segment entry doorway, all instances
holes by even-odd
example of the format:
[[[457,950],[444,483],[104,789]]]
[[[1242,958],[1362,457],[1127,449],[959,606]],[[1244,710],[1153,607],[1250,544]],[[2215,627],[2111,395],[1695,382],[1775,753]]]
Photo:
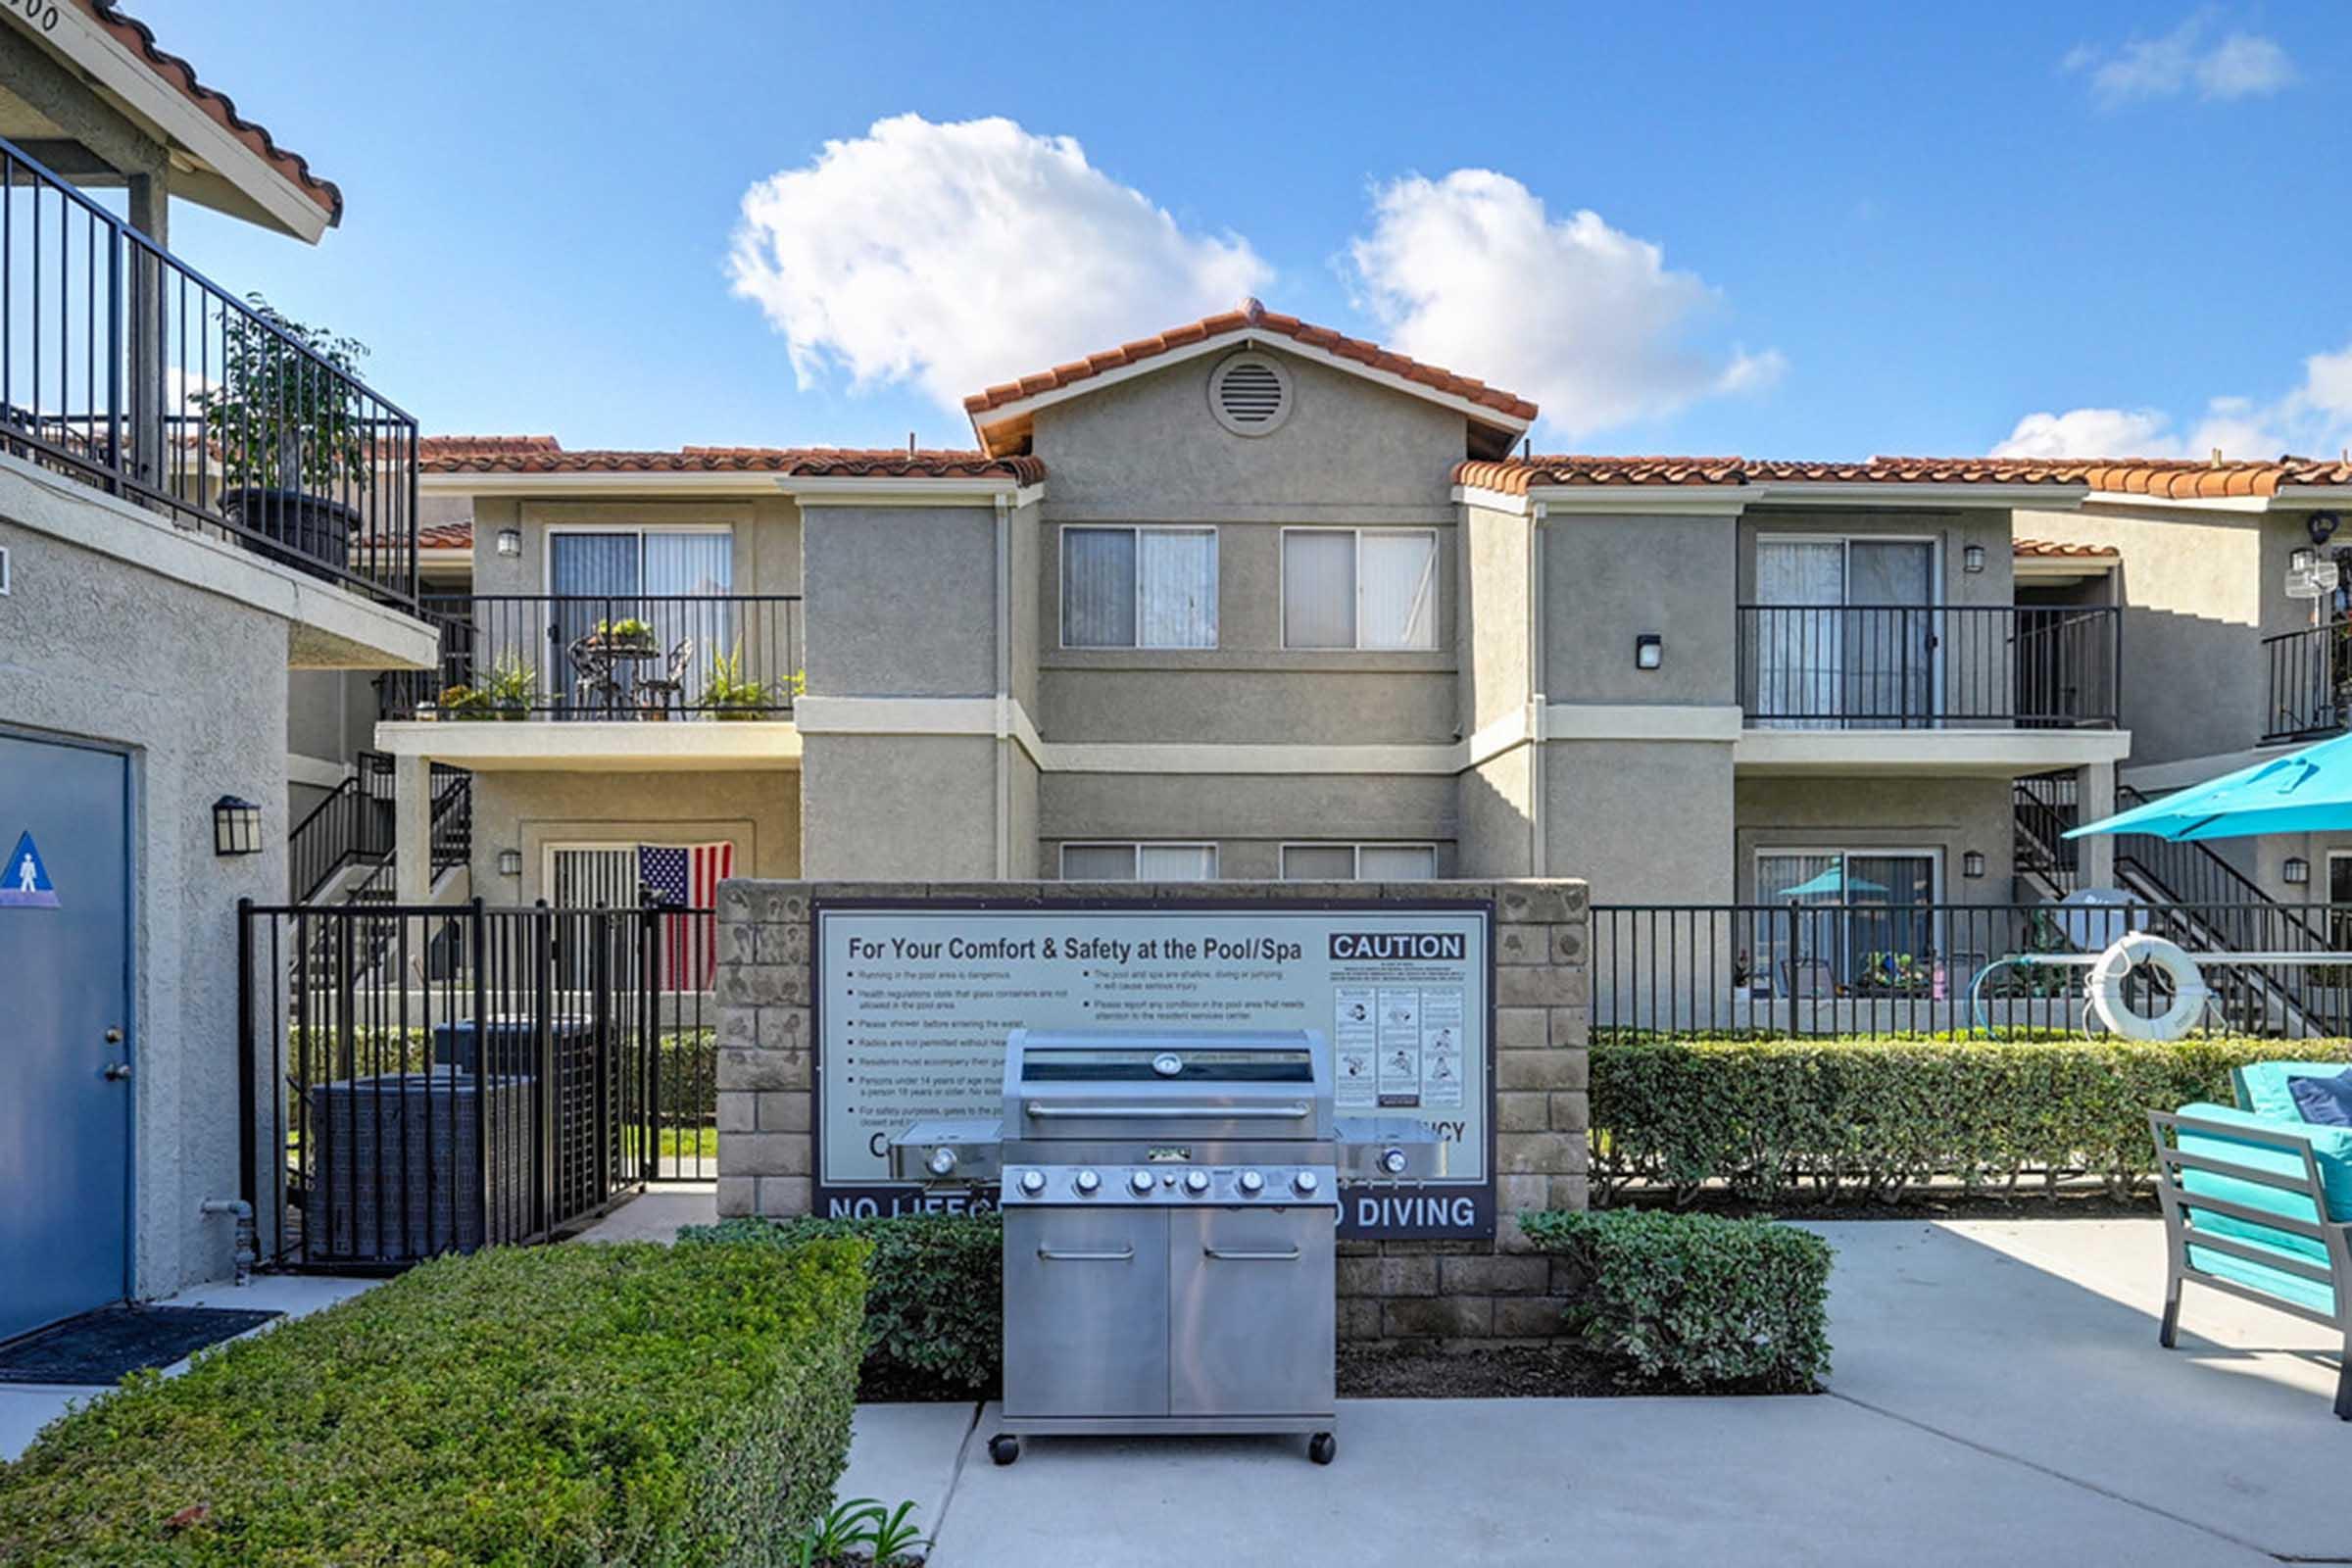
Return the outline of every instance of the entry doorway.
[[[0,904],[0,973],[9,1023],[0,1056],[0,1162],[12,1196],[0,1212],[0,1342],[124,1298],[129,1291],[133,1025],[130,1009],[129,763],[122,753],[0,733],[0,853],[10,856],[6,885],[18,895]],[[24,865],[27,842],[35,864]]]
[[[1760,722],[1771,727],[1815,728],[1910,727],[1932,722],[1937,713],[1939,629],[1936,606],[1936,551],[1932,540],[1899,538],[1826,538],[1777,536],[1757,540],[1755,654]]]

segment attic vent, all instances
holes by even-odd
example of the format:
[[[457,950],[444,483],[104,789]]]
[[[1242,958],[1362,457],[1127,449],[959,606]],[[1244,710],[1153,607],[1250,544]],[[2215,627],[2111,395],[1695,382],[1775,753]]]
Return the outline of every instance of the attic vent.
[[[1223,427],[1239,435],[1251,436],[1267,434],[1281,425],[1291,409],[1291,384],[1286,370],[1273,359],[1246,352],[1227,359],[1217,366],[1210,377],[1209,392],[1212,412]]]

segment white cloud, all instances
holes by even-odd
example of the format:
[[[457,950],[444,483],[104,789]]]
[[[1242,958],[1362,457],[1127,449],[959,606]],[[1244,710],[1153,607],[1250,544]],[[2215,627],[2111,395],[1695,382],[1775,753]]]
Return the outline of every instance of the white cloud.
[[[2155,409],[2079,408],[2062,413],[2040,412],[2025,416],[1993,450],[1995,456],[2086,458],[2131,456],[2206,458],[2217,448],[2230,460],[2264,460],[2289,453],[2315,457],[2336,453],[2352,442],[2352,343],[2342,350],[2306,357],[2301,380],[2285,393],[2268,401],[2241,396],[2212,397],[2197,419],[2180,429],[2169,413]]]
[[[909,114],[877,122],[863,137],[828,142],[811,163],[760,180],[745,194],[728,266],[735,292],[756,302],[786,343],[802,387],[840,370],[858,387],[911,383],[948,411],[959,413],[964,396],[1189,318],[1231,308],[1266,282],[1272,271],[1242,238],[1186,232],[1168,213],[1092,166],[1075,138],[1039,136],[1003,118],[941,124]]]
[[[2093,94],[2105,107],[2194,92],[2200,99],[2224,101],[2275,93],[2296,80],[2296,70],[2282,47],[2269,36],[2233,30],[2213,42],[2215,17],[2210,7],[2193,13],[2170,32],[2154,38],[2134,37],[2113,51],[2084,44],[2069,52],[2061,64],[2065,73],[2088,73]]]
[[[1659,246],[1612,227],[1591,210],[1553,220],[1541,200],[1515,179],[1490,170],[1458,170],[1439,180],[1411,175],[1375,188],[1371,230],[1351,243],[1348,254],[1364,306],[1382,322],[1386,345],[1521,394],[1541,404],[1545,423],[1566,437],[1673,412],[1699,398],[1767,387],[1787,368],[1780,353],[1709,352],[1691,343],[1692,329],[1717,304],[1716,292],[1694,274],[1666,270]]]

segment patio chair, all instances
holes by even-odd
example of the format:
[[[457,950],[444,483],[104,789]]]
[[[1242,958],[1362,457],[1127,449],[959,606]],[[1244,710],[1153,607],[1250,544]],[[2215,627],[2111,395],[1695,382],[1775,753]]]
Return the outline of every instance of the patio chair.
[[[2330,1328],[2341,1337],[2343,1348],[2333,1405],[2337,1418],[2352,1422],[2352,1129],[2321,1127],[2219,1104],[2191,1103],[2175,1113],[2151,1112],[2159,1196],[2166,1229],[2167,1283],[2158,1343],[2169,1349],[2176,1344],[2183,1285],[2189,1281]]]
[[[1786,995],[1792,999],[1805,1000],[1834,999],[1838,994],[1838,985],[1833,967],[1827,959],[1784,959],[1781,965]]]
[[[592,635],[574,641],[568,646],[567,656],[575,671],[574,689],[577,705],[584,709],[609,711],[619,705],[623,689],[617,677],[614,663]]]
[[[683,708],[685,677],[693,657],[694,639],[683,636],[670,650],[664,674],[642,675],[637,682],[637,701],[641,708],[664,710],[673,704]]]

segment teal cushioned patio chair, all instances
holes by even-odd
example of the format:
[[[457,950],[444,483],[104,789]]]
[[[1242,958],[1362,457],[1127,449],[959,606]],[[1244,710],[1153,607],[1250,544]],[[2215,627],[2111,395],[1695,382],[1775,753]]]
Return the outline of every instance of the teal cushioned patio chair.
[[[2329,1327],[2341,1337],[2343,1349],[2334,1402],[2336,1416],[2352,1422],[2352,1129],[2310,1126],[2295,1118],[2207,1103],[2191,1103],[2176,1113],[2151,1112],[2167,1246],[2167,1287],[2159,1340],[2169,1349],[2176,1342],[2182,1288],[2189,1281]]]

